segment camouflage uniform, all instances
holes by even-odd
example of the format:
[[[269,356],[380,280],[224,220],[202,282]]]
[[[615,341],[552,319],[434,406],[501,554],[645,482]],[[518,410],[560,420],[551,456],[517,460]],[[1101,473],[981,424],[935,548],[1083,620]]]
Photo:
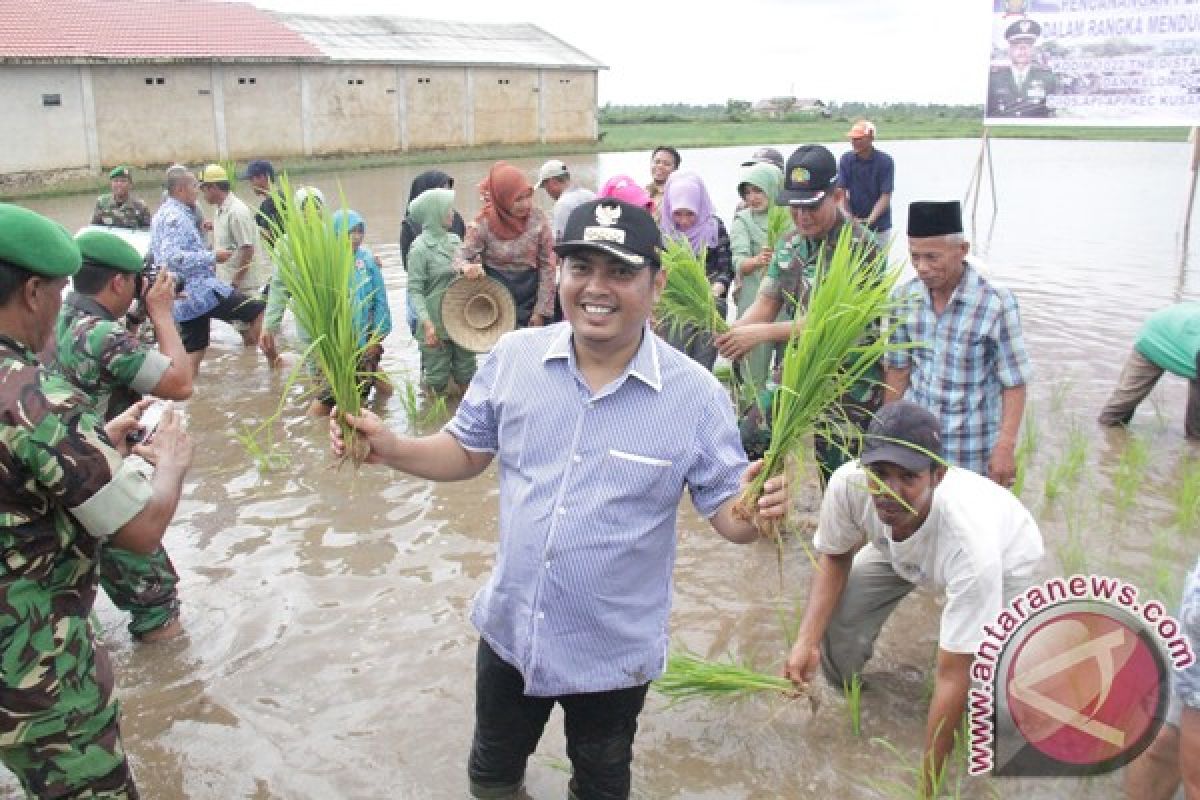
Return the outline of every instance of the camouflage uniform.
[[[111,193],[102,195],[97,200],[92,219],[92,225],[99,225],[135,229],[145,229],[150,227],[152,216],[144,201],[131,195],[124,203],[117,203]]]
[[[817,267],[835,248],[845,225],[850,225],[854,242],[869,242],[868,259],[878,254],[872,233],[864,226],[839,212],[839,220],[822,239],[813,239],[795,231],[778,246],[758,291],[781,301],[788,318],[794,318],[799,307],[802,315],[807,308],[813,287],[818,278]],[[840,401],[841,409],[852,423],[865,430],[874,413],[882,404],[882,367],[876,364]],[[840,466],[852,457],[846,450],[852,449],[847,441],[832,442],[816,436],[815,449],[823,483]],[[762,444],[769,436],[761,422],[750,420],[750,426],[758,426],[760,430],[750,430],[743,424],[743,438],[749,450],[756,443]],[[759,402],[761,408],[771,408],[769,398]]]
[[[151,493],[150,483],[113,449],[102,429],[102,420],[88,410],[85,397],[60,376],[41,369],[31,349],[0,335],[0,548],[0,760],[17,775],[29,795],[44,797],[137,798],[120,740],[111,666],[88,621],[95,595],[97,559],[105,548],[105,540],[147,506]]]
[[[155,387],[170,365],[170,360],[155,349],[142,343],[91,297],[72,291],[63,303],[56,329],[57,370],[89,397],[92,411],[107,421],[121,413]],[[118,608],[131,614],[128,630],[136,637],[158,629],[174,620],[179,615],[178,575],[165,549],[160,546],[153,554],[139,554],[116,548],[106,548],[101,554],[99,572],[101,587]]]

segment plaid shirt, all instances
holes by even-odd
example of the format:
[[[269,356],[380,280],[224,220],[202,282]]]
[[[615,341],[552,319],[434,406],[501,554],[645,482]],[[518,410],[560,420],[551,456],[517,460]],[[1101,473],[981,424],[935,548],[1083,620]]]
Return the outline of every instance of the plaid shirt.
[[[893,341],[900,343],[919,343],[916,347],[891,353],[884,360],[889,369],[910,369],[909,387],[904,397],[941,416],[945,454],[951,464],[986,475],[988,461],[998,435],[1001,419],[1001,390],[1026,384],[1031,372],[1022,338],[1018,304],[1011,292],[991,284],[968,262],[958,286],[942,314],[935,313],[930,295],[918,278],[905,283],[897,292],[907,307],[893,332]]]
[[[1189,709],[1200,710],[1200,559],[1198,559],[1186,582],[1179,617],[1179,621],[1197,659],[1191,666],[1176,672],[1175,690],[1184,705]]]

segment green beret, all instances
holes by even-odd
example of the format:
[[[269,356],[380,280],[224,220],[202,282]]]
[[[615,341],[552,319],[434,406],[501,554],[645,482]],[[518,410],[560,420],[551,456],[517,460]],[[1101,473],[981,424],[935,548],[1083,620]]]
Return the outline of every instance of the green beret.
[[[26,208],[12,204],[0,203],[0,260],[38,275],[51,278],[70,277],[78,271],[81,265],[80,249],[65,228],[59,224]]]
[[[116,167],[110,171],[108,178],[111,180],[120,177],[124,177],[132,180],[132,170],[127,166],[122,165]]]
[[[129,273],[140,273],[144,267],[144,261],[135,248],[119,236],[105,231],[87,230],[76,236],[75,240],[83,258],[103,266]]]

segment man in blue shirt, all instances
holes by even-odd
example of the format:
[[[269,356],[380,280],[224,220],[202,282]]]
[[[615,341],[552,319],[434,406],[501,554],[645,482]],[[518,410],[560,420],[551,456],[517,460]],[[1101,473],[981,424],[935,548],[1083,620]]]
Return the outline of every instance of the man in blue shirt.
[[[667,277],[660,269],[661,236],[651,216],[642,208],[607,198],[584,204],[572,212],[557,251],[564,258],[559,291],[566,322],[506,334],[481,364],[453,420],[440,433],[420,438],[398,437],[369,412],[348,419],[371,446],[366,460],[440,482],[469,479],[498,459],[500,487],[499,551],[492,577],[475,598],[470,618],[482,634],[477,656],[476,725],[468,769],[473,797],[517,797],[528,760],[556,701],[564,707],[567,750],[574,769],[569,791],[580,800],[628,798],[635,726],[649,683],[662,673],[666,659],[678,506],[683,489],[720,535],[739,544],[759,538],[754,525],[733,515],[740,490],[759,468],[747,465],[729,396],[709,372],[659,339],[647,324]],[[758,509],[763,517],[782,517],[787,498],[779,479],[773,479]],[[346,452],[337,424],[330,424],[335,453]]]
[[[967,260],[970,245],[964,238],[959,202],[915,202],[909,206],[908,235],[911,261],[917,277],[897,289],[897,298],[903,305],[892,333],[894,341],[909,346],[884,356],[885,382],[889,391],[885,402],[905,398],[938,415],[942,423],[946,458],[950,464],[982,474],[1006,487],[1014,484],[1016,468],[1015,452],[1031,370],[1023,342],[1018,304],[1011,291],[992,282]]]
[[[848,132],[852,150],[842,155],[839,162],[837,186],[845,190],[845,210],[854,218],[874,233],[879,247],[885,249],[891,238],[892,223],[890,202],[894,187],[894,161],[888,154],[874,147],[875,125],[867,120],[858,120]]]

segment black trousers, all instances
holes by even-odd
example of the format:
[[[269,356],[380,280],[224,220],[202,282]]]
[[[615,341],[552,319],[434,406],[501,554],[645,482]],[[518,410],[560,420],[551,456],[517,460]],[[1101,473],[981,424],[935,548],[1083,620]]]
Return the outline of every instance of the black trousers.
[[[648,684],[603,692],[546,697],[526,696],[521,673],[501,659],[482,638],[477,653],[476,698],[476,724],[468,767],[472,789],[517,790],[523,779],[528,758],[535,750],[555,702],[563,706],[568,755],[573,769],[570,790],[578,800],[626,800],[630,795],[631,778],[630,771],[638,717],[645,700]]]

